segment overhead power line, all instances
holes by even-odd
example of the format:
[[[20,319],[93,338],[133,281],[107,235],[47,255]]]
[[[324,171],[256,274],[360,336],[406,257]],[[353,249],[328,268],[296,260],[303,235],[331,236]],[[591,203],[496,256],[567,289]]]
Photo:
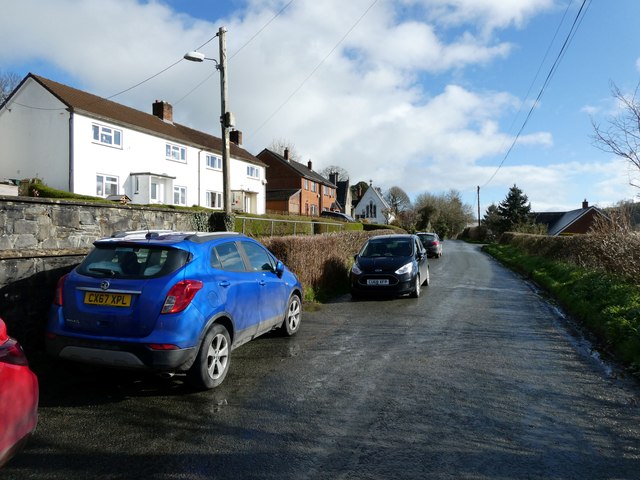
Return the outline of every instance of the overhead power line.
[[[295,0],[291,0],[283,7],[251,37],[237,50],[233,54],[229,56],[228,61],[233,58],[243,49],[264,31],[267,27],[289,7]],[[172,102],[174,106],[178,104],[197,90],[212,77],[217,73],[213,71],[176,101]],[[196,49],[199,50],[205,45],[211,41],[215,36],[207,42]]]
[[[505,154],[502,160],[492,175],[483,186],[484,187],[490,183],[502,167],[518,141],[534,111],[539,104],[541,99],[556,71],[580,25],[591,3],[591,0],[583,0],[581,5],[575,17],[571,27],[564,41],[562,46],[555,59],[540,90],[527,115],[509,148]]]

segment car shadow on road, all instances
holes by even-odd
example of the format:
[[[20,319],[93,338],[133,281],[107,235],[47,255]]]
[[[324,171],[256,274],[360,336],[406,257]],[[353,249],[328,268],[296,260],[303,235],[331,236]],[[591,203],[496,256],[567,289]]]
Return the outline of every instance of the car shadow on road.
[[[119,402],[129,397],[187,395],[198,392],[184,382],[184,376],[162,376],[147,372],[122,370],[74,363],[52,358],[43,354],[29,360],[31,367],[38,377],[40,390],[40,408],[55,407],[69,407],[87,405],[96,405]]]

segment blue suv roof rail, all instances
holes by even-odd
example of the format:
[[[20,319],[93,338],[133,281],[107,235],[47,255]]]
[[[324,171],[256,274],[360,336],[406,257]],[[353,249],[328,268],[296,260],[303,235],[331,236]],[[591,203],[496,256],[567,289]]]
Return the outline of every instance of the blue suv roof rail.
[[[123,231],[115,232],[109,237],[114,238],[125,239],[129,238],[133,239],[134,238],[142,239],[144,238],[148,239],[155,238],[163,234],[176,233],[170,230],[139,230],[135,231]]]
[[[243,237],[244,235],[240,233],[236,232],[228,232],[196,232],[189,235],[185,237],[185,240],[191,241],[195,243],[202,243],[206,242],[215,238],[236,237]]]

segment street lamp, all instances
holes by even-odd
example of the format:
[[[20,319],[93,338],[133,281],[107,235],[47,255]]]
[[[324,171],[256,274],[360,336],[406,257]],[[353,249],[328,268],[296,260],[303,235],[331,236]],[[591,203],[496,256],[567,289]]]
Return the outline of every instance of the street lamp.
[[[185,54],[183,58],[190,61],[199,62],[206,60],[210,60],[216,62],[216,68],[220,73],[221,105],[221,114],[220,119],[223,145],[222,152],[223,194],[224,211],[226,215],[231,215],[230,175],[230,151],[229,128],[233,126],[233,117],[230,112],[226,111],[227,96],[226,63],[226,31],[225,27],[220,27],[217,35],[219,39],[219,53],[220,61],[206,57],[203,53],[196,51],[192,51]]]

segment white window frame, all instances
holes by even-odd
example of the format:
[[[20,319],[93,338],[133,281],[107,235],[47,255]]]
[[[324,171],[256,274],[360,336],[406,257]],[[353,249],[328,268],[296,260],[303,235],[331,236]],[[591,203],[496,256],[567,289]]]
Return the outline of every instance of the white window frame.
[[[318,210],[317,205],[313,204],[310,204],[310,214],[314,216],[318,214]]]
[[[187,206],[187,187],[183,186],[173,186],[173,205]]]
[[[309,191],[309,184],[308,179],[304,179],[304,186],[305,190]]]
[[[222,192],[210,191],[206,191],[206,205],[208,208],[219,209],[223,209],[223,196]]]
[[[105,198],[111,195],[117,195],[119,190],[119,179],[116,175],[111,175],[98,173],[96,176],[96,195]],[[112,187],[111,191],[107,191],[108,187]],[[115,185],[115,191],[112,190]]]
[[[252,165],[248,165],[247,168],[247,176],[250,178],[256,179],[260,179],[261,177],[260,172],[260,168],[257,167]]]
[[[222,170],[222,158],[219,156],[210,154],[206,154],[206,167],[210,169],[218,170]]]
[[[317,193],[317,183],[312,181],[311,184],[311,191],[315,193]]]
[[[122,130],[95,123],[92,123],[92,139],[93,143],[121,149],[122,147],[122,140],[123,134]]]
[[[187,163],[187,156],[186,147],[181,146],[169,143],[166,143],[165,155],[167,160],[179,162],[183,163]]]

